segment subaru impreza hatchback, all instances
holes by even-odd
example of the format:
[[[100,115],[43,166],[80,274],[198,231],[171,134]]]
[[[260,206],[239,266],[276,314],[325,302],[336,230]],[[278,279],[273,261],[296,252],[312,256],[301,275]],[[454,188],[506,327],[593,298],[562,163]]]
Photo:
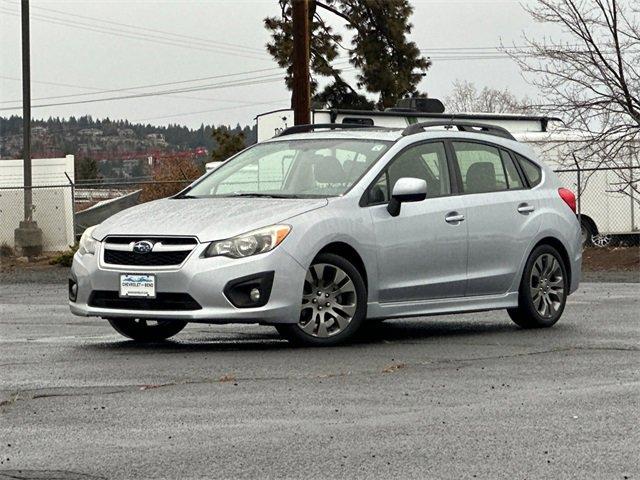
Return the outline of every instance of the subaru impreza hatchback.
[[[159,341],[177,334],[189,322],[214,323],[257,323],[274,326],[289,341],[310,345],[334,345],[350,339],[368,320],[485,310],[506,309],[514,322],[525,328],[551,327],[561,316],[568,296],[578,288],[581,272],[581,238],[573,194],[561,186],[555,174],[503,128],[458,122],[448,124],[425,122],[402,129],[350,128],[338,124],[293,127],[277,137],[246,149],[175,196],[132,207],[85,231],[73,262],[69,284],[69,306],[75,315],[103,317],[122,335],[138,341]]]

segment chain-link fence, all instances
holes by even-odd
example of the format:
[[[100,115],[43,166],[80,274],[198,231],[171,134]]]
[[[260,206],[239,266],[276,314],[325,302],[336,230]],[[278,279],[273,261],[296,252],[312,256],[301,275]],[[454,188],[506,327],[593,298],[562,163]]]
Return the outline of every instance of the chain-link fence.
[[[107,182],[103,181],[81,181],[73,183],[68,179],[66,183],[33,186],[28,189],[16,186],[0,186],[0,245],[5,252],[14,248],[14,232],[24,218],[25,192],[31,192],[33,209],[30,215],[42,231],[43,247],[44,252],[64,251],[74,244],[81,233],[88,227],[99,223],[117,212],[138,204],[175,194],[191,183],[191,179],[163,181],[144,180]],[[556,170],[562,184],[576,193],[579,211],[587,235],[597,243],[607,244],[613,236],[636,234],[640,232],[640,197],[638,190],[640,179],[640,167],[622,168],[590,168],[586,169],[572,168]]]
[[[58,185],[36,186],[28,188],[20,187],[0,187],[0,216],[1,220],[0,233],[0,244],[6,250],[14,248],[14,232],[26,218],[32,219],[42,231],[43,250],[48,251],[63,251],[75,243],[73,187],[70,183],[65,185]],[[25,195],[31,194],[32,210],[25,215]]]
[[[627,236],[640,233],[640,166],[632,166],[625,168],[609,167],[587,168],[567,168],[555,170],[563,185],[576,193],[578,214],[580,218],[585,242],[601,246],[609,245],[617,237]],[[637,243],[637,239],[629,237],[625,240]]]
[[[0,255],[20,254],[15,245],[15,231],[26,218],[33,220],[42,232],[43,252],[58,252],[68,250],[87,227],[98,224],[117,212],[138,204],[175,194],[193,181],[187,179],[173,181],[122,181],[106,183],[102,181],[84,182],[32,186],[28,188],[16,186],[0,186]],[[31,192],[31,202],[26,202],[24,196]],[[32,207],[30,212],[25,212],[25,205],[30,203]]]

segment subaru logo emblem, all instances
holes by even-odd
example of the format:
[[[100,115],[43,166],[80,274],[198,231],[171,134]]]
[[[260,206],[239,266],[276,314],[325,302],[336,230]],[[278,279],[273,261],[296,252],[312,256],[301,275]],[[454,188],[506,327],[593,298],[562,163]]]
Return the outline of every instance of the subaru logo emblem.
[[[136,242],[133,246],[133,250],[135,253],[144,254],[151,252],[153,248],[153,244],[151,241],[145,240],[144,240]]]

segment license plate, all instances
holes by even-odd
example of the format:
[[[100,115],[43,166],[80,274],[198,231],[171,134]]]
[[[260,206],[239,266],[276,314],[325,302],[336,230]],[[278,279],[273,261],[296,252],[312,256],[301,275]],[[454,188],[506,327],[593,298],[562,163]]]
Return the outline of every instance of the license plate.
[[[120,297],[135,297],[156,298],[156,289],[155,276],[147,274],[122,274],[120,277],[120,288],[119,293]]]

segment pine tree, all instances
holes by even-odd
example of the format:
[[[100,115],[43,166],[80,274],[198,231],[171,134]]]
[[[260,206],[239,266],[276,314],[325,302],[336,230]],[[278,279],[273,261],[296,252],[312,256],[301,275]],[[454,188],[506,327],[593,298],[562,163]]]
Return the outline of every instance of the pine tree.
[[[93,159],[89,158],[82,159],[75,159],[75,180],[96,180],[99,174],[97,162]]]
[[[431,66],[431,61],[423,56],[415,43],[406,39],[412,28],[408,20],[414,10],[407,0],[327,0],[323,3],[316,1],[310,2],[310,46],[313,99],[326,104],[330,107],[371,108],[373,103],[343,79],[341,70],[330,64],[338,58],[339,47],[347,52],[351,64],[359,70],[356,87],[377,95],[376,107],[383,108],[393,106],[401,97],[419,94],[417,87],[424,73]],[[281,17],[269,17],[265,19],[265,26],[271,33],[271,40],[266,49],[280,66],[287,69],[286,84],[291,89],[292,75],[292,39],[291,0],[280,0]],[[351,49],[341,45],[342,37],[329,26],[319,12],[332,14],[340,18],[353,33]],[[329,77],[333,80],[318,93],[318,77]]]
[[[223,161],[245,148],[244,135],[241,130],[235,132],[224,126],[214,128],[212,135],[218,146],[212,151],[212,161],[218,162]]]

